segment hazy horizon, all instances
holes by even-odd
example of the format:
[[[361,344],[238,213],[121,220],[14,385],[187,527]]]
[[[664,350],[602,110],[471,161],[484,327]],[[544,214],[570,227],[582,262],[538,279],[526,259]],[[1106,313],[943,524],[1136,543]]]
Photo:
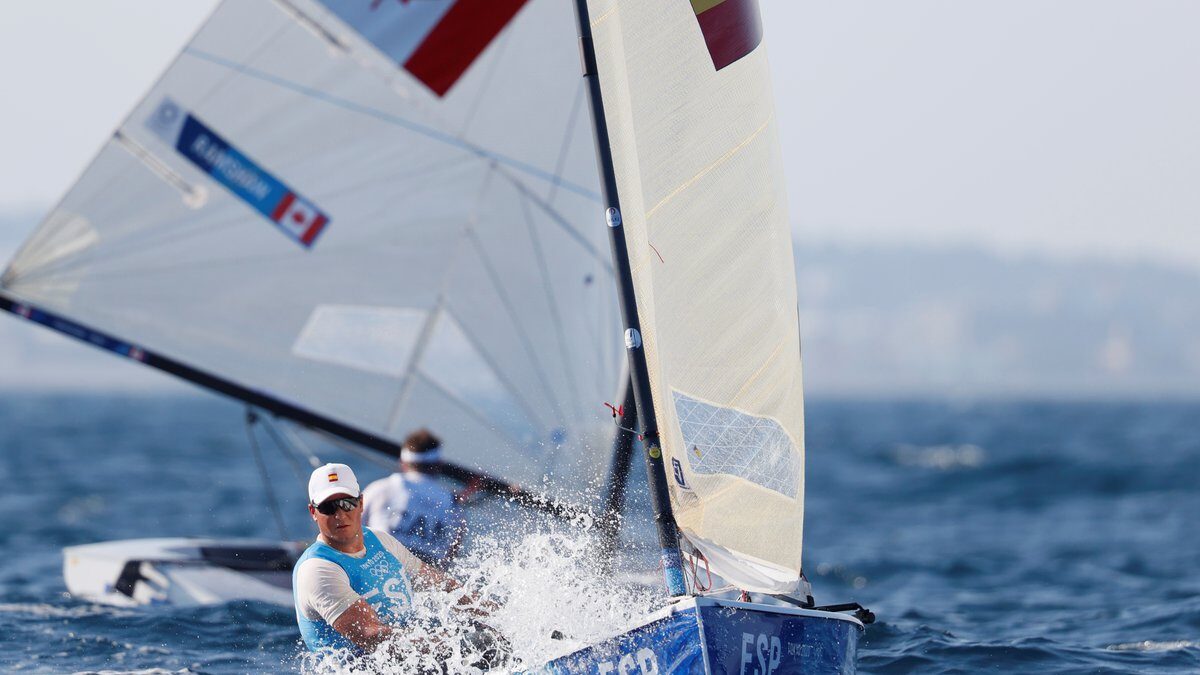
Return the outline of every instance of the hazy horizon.
[[[1200,309],[1187,299],[1200,296],[1200,273],[1189,268],[1154,262],[1115,260],[1104,256],[1000,253],[965,244],[799,242],[795,243],[807,395],[812,398],[1057,399],[1119,399],[1200,398]],[[0,390],[163,392],[189,393],[198,388],[7,314],[0,318]],[[7,261],[18,241],[0,235],[0,257]],[[9,234],[32,225],[12,226],[0,213],[0,232]]]

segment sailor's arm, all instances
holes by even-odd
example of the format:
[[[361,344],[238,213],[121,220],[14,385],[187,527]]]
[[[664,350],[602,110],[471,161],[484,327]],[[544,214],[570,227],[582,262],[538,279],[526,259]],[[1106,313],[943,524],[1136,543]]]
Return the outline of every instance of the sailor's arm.
[[[462,583],[452,576],[431,564],[423,563],[420,567],[412,576],[414,586],[422,590],[439,590],[445,592],[452,592],[462,587]]]
[[[436,590],[451,593],[462,588],[463,584],[451,575],[431,564],[422,561],[388,533],[374,530],[381,542],[404,566],[414,587],[421,590]],[[477,616],[486,616],[500,607],[496,602],[485,599],[478,593],[472,592],[459,597],[456,604],[461,609]]]
[[[414,586],[425,589],[439,590],[449,593],[462,589],[463,584],[452,576],[427,563],[413,576]],[[457,608],[477,617],[486,617],[499,608],[499,604],[477,592],[470,592],[460,596],[456,602]]]
[[[297,570],[295,589],[300,612],[310,619],[322,618],[333,629],[359,647],[371,652],[391,634],[393,628],[383,623],[375,611],[351,586],[345,571],[335,564],[326,560],[310,559],[303,562]]]
[[[392,635],[393,628],[383,623],[374,610],[366,601],[360,599],[348,607],[331,625],[334,629],[364,651],[372,652]]]

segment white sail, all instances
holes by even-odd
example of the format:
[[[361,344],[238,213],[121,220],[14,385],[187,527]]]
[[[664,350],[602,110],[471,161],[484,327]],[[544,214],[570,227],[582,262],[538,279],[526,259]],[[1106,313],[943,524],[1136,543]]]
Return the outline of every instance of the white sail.
[[[370,0],[233,0],[221,5],[21,250],[3,275],[0,290],[29,315],[32,307],[128,342],[135,359],[147,351],[362,432],[397,442],[415,425],[429,426],[444,438],[447,458],[541,489],[546,474],[569,487],[559,495],[579,500],[606,469],[614,427],[602,404],[617,395],[622,361],[618,312],[599,202],[593,145],[570,5],[559,0],[429,0],[419,3]],[[438,52],[452,40],[453,59]]]
[[[801,570],[803,510],[803,405],[794,266],[766,58],[756,0],[591,0],[589,10],[643,338],[676,521],[689,541],[707,557],[715,571],[742,588],[767,592],[795,590]]]

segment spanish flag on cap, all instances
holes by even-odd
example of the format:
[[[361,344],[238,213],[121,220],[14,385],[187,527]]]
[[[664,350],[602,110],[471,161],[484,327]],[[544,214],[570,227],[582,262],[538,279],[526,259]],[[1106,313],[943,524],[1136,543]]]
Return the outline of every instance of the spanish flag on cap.
[[[337,463],[329,463],[314,469],[309,478],[308,491],[310,503],[318,505],[333,495],[357,496],[361,494],[357,479],[352,469],[348,465]]]
[[[750,53],[762,42],[762,29],[757,0],[689,0],[695,13],[716,70],[720,70]]]

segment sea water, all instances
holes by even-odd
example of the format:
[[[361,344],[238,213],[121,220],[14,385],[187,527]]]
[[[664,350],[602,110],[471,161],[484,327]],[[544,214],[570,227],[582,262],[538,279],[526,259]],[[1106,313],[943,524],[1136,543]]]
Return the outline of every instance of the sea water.
[[[953,672],[1198,672],[1200,660],[1200,403],[922,402],[811,402],[807,409],[808,438],[805,564],[819,603],[859,601],[879,615],[861,643],[859,670],[866,673]],[[264,442],[272,495],[258,473],[237,405],[210,396],[0,394],[0,672],[274,672],[299,670],[303,662],[292,609],[240,602],[216,607],[116,609],[69,598],[61,578],[61,546],[122,538],[174,536],[280,537],[269,503],[278,502],[288,538],[312,537],[298,469]],[[475,547],[459,574],[474,587],[507,602],[494,618],[522,663],[533,664],[621,629],[662,602],[661,593],[638,582],[657,579],[645,541],[649,524],[633,505],[625,568],[610,573],[601,562],[594,525],[584,521],[514,531],[501,506],[486,506]],[[358,467],[365,481],[385,472],[351,456],[328,456]],[[427,611],[436,614],[441,604],[426,598]]]

